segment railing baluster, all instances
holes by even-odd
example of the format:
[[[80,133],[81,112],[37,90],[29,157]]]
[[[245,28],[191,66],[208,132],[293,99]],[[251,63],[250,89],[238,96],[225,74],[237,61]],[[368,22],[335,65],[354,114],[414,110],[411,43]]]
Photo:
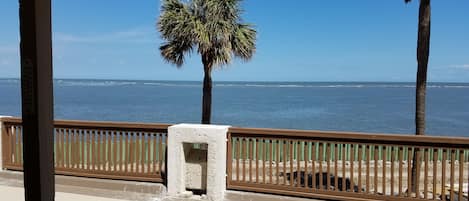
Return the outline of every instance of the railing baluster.
[[[458,200],[462,200],[463,196],[463,187],[464,169],[464,150],[462,149],[460,150],[459,151],[459,162],[458,160],[459,168],[459,172],[458,176],[459,180],[458,185],[459,183],[458,190]],[[469,194],[469,191],[468,192]]]
[[[416,155],[417,156],[416,161],[417,161],[416,168],[416,189],[416,197],[419,198],[420,198],[420,181],[421,167],[422,159],[421,161],[422,153],[422,148],[419,147],[413,150],[416,152],[417,152]]]
[[[338,156],[338,146],[339,146],[337,142],[334,145],[334,189],[335,191],[339,191],[338,186],[338,159],[339,161]]]
[[[411,183],[412,177],[411,179],[412,172],[411,174],[412,168],[412,158],[413,154],[412,147],[409,146],[407,150],[408,150],[407,153],[407,195],[408,197],[412,197],[411,188]]]
[[[74,168],[73,167],[74,154],[73,156],[74,149],[74,139],[73,141],[74,137],[74,134],[71,129],[66,129],[67,134],[68,132],[69,140],[69,147],[68,152],[69,150],[68,157],[69,157],[68,164],[68,169]]]
[[[303,144],[304,144],[303,148],[303,152],[304,168],[305,175],[304,180],[304,186],[305,188],[309,188],[309,181],[308,164],[308,158],[309,160],[308,151],[308,141],[304,141]]]
[[[76,131],[76,167],[77,169],[81,169],[81,167],[80,167],[82,162],[81,155],[82,150],[81,148],[82,144],[81,137],[81,130],[79,129],[74,130]]]
[[[152,147],[151,144],[152,140],[151,139],[152,133],[145,133],[145,138],[146,147],[145,159],[146,167],[147,167],[145,172],[149,175],[152,173],[151,169],[153,165],[152,162],[151,151]]]
[[[391,146],[391,168],[390,172],[391,176],[390,191],[390,195],[393,196],[394,196],[395,192],[394,190],[395,186],[395,174],[394,176],[395,168],[395,146]]]
[[[280,140],[277,139],[276,142],[276,183],[278,186],[280,182],[279,179],[279,172],[280,156]]]
[[[93,130],[88,130],[88,145],[87,143],[88,158],[89,164],[88,169],[93,170],[94,168],[94,145],[95,137],[93,133]]]
[[[130,168],[129,166],[131,161],[130,160],[130,152],[131,144],[130,146],[131,141],[131,137],[129,132],[124,132],[126,133],[123,133],[125,137],[124,152],[124,165],[125,173],[128,173]]]
[[[255,138],[254,138],[256,145],[256,165],[255,163],[256,167],[256,183],[259,183],[259,154],[260,150],[259,149],[260,143],[259,139]]]
[[[291,139],[289,142],[289,149],[290,165],[290,177],[289,182],[291,187],[295,186],[294,185],[294,180],[293,163],[293,142]]]
[[[363,151],[362,153],[363,146],[362,144],[358,144],[358,193],[362,193],[362,163]]]
[[[95,170],[100,170],[100,161],[101,143],[101,139],[100,130],[95,130],[95,134],[94,132],[95,138],[95,152],[94,150],[95,158],[95,162],[94,164]]]
[[[324,162],[323,154],[324,150],[323,143],[321,142],[319,142],[319,162],[318,160],[319,166],[318,170],[319,172],[319,189],[324,190],[323,185],[323,160]]]
[[[331,152],[330,145],[331,147],[331,143],[326,143],[326,167],[327,165],[326,174],[327,178],[325,179],[327,180],[326,183],[327,187],[326,185],[326,190],[328,190],[329,191],[331,186],[330,177],[331,179],[330,168]]]
[[[137,155],[136,160],[137,158],[136,166],[138,167],[136,171],[138,173],[143,173],[144,171],[144,151],[144,138],[143,140],[144,133],[140,132],[138,132],[137,135],[137,144],[138,142],[137,151]]]
[[[387,185],[386,177],[387,179],[386,173],[387,163],[386,165],[387,159],[387,146],[383,145],[382,148],[382,182],[382,194],[385,195],[386,195],[386,183]]]
[[[283,164],[283,184],[285,185],[287,184],[286,180],[287,182],[287,177],[286,173],[287,173],[286,169],[287,159],[287,149],[286,140],[282,140],[283,144],[283,162],[282,160]],[[257,171],[257,162],[256,164],[256,173]],[[257,155],[256,158],[257,160]]]
[[[9,149],[8,145],[10,133],[8,125],[3,122],[0,122],[2,130],[0,130],[1,146],[0,144],[2,151],[2,159],[0,162],[1,163],[4,165],[8,165],[9,161],[8,159],[9,153]]]
[[[249,174],[249,181],[250,183],[254,182],[252,180],[252,168],[253,152],[253,140],[252,138],[248,138],[249,150],[249,166],[248,170]]]
[[[65,134],[64,129],[59,129],[60,139],[60,149],[59,156],[60,154],[61,167],[64,168],[66,164],[66,150],[65,145],[66,147],[65,141],[66,143],[66,138]]]
[[[237,138],[236,143],[236,147],[237,147],[235,151],[236,155],[237,153],[236,162],[236,181],[238,182],[240,181],[239,177],[240,179],[240,167],[239,169],[240,163],[239,165],[240,155],[241,154],[240,151],[241,147],[240,146],[240,138]]]
[[[134,173],[139,174],[141,170],[141,164],[140,160],[141,156],[141,142],[140,138],[141,136],[140,132],[134,132],[135,134],[135,145],[134,149],[135,153],[134,158],[135,168]]]
[[[87,169],[90,170],[92,169],[92,140],[91,141],[92,137],[92,134],[90,130],[86,130],[87,136],[87,148],[86,146],[87,153]]]
[[[68,138],[68,150],[67,148],[68,154],[67,153],[68,161],[67,159],[68,164],[68,169],[73,168],[73,147],[74,149],[73,144],[73,132],[72,134],[71,129],[66,129],[66,131]]]
[[[73,153],[72,151],[73,157],[72,164],[72,168],[78,168],[78,160],[79,162],[78,155],[80,154],[80,150],[78,146],[78,138],[77,140],[78,134],[76,129],[72,129],[73,135]]]
[[[437,176],[438,162],[438,149],[434,148],[433,151],[433,175],[432,173],[433,178],[433,182],[432,189],[433,189],[432,196],[433,199],[436,199],[437,191],[436,193],[437,183]]]
[[[73,137],[74,135],[73,140],[74,140],[73,147],[74,145],[73,157],[73,168],[78,168],[78,164],[79,160],[78,156],[79,154],[78,139],[76,138],[78,138],[78,134],[76,129],[73,129]]]
[[[272,184],[273,184],[273,171],[272,167],[273,157],[272,159],[273,151],[273,140],[270,139],[268,140],[269,144],[269,171],[270,171],[269,174],[269,183]]]
[[[114,150],[113,149],[113,140],[112,136],[113,130],[108,130],[107,132],[106,130],[107,144],[106,152],[107,154],[107,159],[105,163],[106,167],[106,170],[112,172],[114,168],[113,169],[114,162],[113,158],[113,154],[115,154]]]
[[[233,161],[233,145],[232,147],[233,141],[233,137],[231,136],[231,132],[228,132],[227,135],[227,167],[227,186],[229,186],[231,182],[232,181],[233,181],[232,177]]]
[[[75,152],[76,156],[76,168],[79,169],[80,169],[82,159],[81,161],[81,145],[82,147],[81,138],[81,130],[77,129],[75,130],[76,134],[76,154]]]
[[[77,129],[77,144],[78,148],[77,157],[77,168],[81,169],[85,169],[83,168],[84,160],[83,155],[84,151],[83,147],[84,143],[83,136],[83,130],[79,129]]]
[[[240,141],[241,151],[241,158],[240,158],[242,162],[242,181],[245,182],[246,180],[246,173],[245,175],[246,171],[246,138],[242,138],[241,143]]]
[[[442,168],[441,185],[441,190],[442,200],[446,200],[445,183],[446,185],[446,166],[447,160],[446,162],[447,153],[447,149],[443,149],[442,152]]]
[[[99,132],[101,131],[93,129],[92,132],[92,136],[91,134],[92,140],[92,145],[91,145],[93,150],[92,151],[93,158],[92,159],[92,167],[95,171],[99,170],[99,162],[100,156],[99,158],[100,146],[100,137]]]
[[[71,140],[71,158],[70,156],[71,161],[70,168],[75,168],[76,154],[76,141],[75,136],[76,138],[75,130],[73,129],[69,129]]]
[[[96,130],[97,139],[96,141],[97,147],[96,156],[97,154],[96,163],[96,167],[98,171],[101,170],[102,153],[102,137],[101,132],[100,130]]]
[[[146,148],[144,156],[145,156],[145,173],[146,171],[147,175],[151,175],[151,169],[153,165],[151,162],[152,161],[151,154],[151,137],[152,133],[145,133],[145,140]]]
[[[429,152],[428,148],[424,148],[424,166],[425,164],[424,171],[424,199],[428,199],[428,173],[429,155],[428,157]]]
[[[160,136],[159,141],[159,170],[161,175],[162,173],[162,167],[163,167],[162,165],[164,161],[163,156],[164,149],[163,148],[163,141],[164,137],[162,133],[161,135],[160,133],[159,138]],[[165,172],[166,174],[166,170],[165,168]],[[167,143],[164,143],[165,144]]]
[[[157,139],[158,133],[154,133],[154,135],[152,135],[153,139],[153,153],[152,151],[153,159],[153,170],[154,174],[159,174],[159,172],[157,170],[157,157],[156,157],[158,152],[157,151]],[[228,141],[229,145],[230,145],[232,140],[230,136],[228,139]],[[227,158],[231,159],[231,154],[227,155],[230,156]],[[230,165],[226,167],[231,167],[232,164],[228,164]],[[232,146],[228,146],[230,149],[227,150],[231,150],[231,147]],[[231,176],[231,171],[229,171],[228,172]],[[230,177],[227,179],[231,179]]]
[[[123,152],[122,142],[123,140],[123,133],[119,131],[114,131],[114,136],[115,155],[114,153],[115,161],[114,170],[120,172],[124,171],[123,170],[122,164]]]
[[[135,157],[136,163],[136,168],[135,172],[137,173],[141,173],[143,172],[142,169],[143,168],[142,161],[143,157],[141,156],[143,155],[142,151],[143,143],[142,139],[143,133],[139,132],[136,132],[136,159]]]
[[[339,190],[344,191],[348,190],[346,188],[346,149],[347,147],[345,143],[342,146],[342,188]],[[320,182],[322,182],[321,180],[320,178]]]
[[[97,146],[96,139],[97,137],[96,132],[97,131],[93,130],[91,132],[91,141],[92,139],[91,146],[91,152],[92,156],[91,161],[92,170],[96,170],[97,158]]]
[[[312,148],[311,149],[312,155],[311,153],[312,157],[312,174],[311,172],[312,176],[312,189],[317,189],[316,182],[316,175],[315,177],[316,171],[316,166],[315,168],[317,160],[316,153],[317,153],[316,149],[317,145],[316,147],[316,143],[317,142],[313,141],[311,143]]]
[[[139,143],[140,145],[140,151],[141,149],[139,156],[140,154],[140,170],[142,174],[145,172],[145,148],[144,150],[145,146],[145,133],[141,132],[140,134],[140,138],[141,138]]]
[[[374,189],[374,194],[378,194],[379,193],[378,184],[378,168],[379,152],[379,145],[374,145],[374,185],[373,183]]]
[[[370,145],[367,144],[366,147],[366,152],[365,150],[366,156],[366,160],[367,164],[366,165],[366,193],[370,193],[370,156],[371,152]]]
[[[138,166],[137,160],[138,160],[136,156],[136,151],[138,146],[137,143],[137,135],[135,132],[131,132],[130,151],[130,158],[131,167],[130,172],[134,173],[133,174],[137,172]]]
[[[12,164],[16,165],[17,161],[17,151],[16,140],[17,142],[16,137],[17,139],[16,130],[16,126],[12,126],[11,140],[12,156],[12,161],[11,159]]]
[[[350,144],[350,151],[349,155],[350,155],[349,159],[350,167],[350,191],[353,192],[354,192],[354,169],[355,153],[355,144],[351,143],[353,144]]]
[[[19,148],[19,152],[18,150],[19,155],[18,160],[19,164],[23,165],[23,127],[19,127],[18,135],[19,135],[18,140]]]
[[[301,187],[302,183],[301,185],[301,174],[302,176],[301,168],[300,159],[301,161],[300,155],[301,151],[299,150],[301,149],[300,145],[300,141],[296,141],[296,143],[295,143],[297,147],[296,152],[297,168],[296,167],[297,175],[297,185],[295,186],[300,187]],[[307,175],[304,175],[304,177],[307,177]]]
[[[112,146],[111,144],[112,151],[112,168],[114,172],[117,172],[117,156],[119,152],[119,150],[117,148],[117,136],[116,131],[111,131],[110,133],[110,137],[112,141]],[[111,164],[109,164],[110,165],[111,167]]]
[[[127,166],[125,161],[127,156],[127,137],[126,132],[119,132],[119,148],[120,154],[119,165],[119,170],[122,172],[127,172]]]
[[[403,191],[402,193],[403,185],[403,152],[404,150],[402,146],[398,147],[398,159],[399,167],[398,186],[398,192],[399,196],[403,196]]]
[[[451,173],[450,171],[450,200],[454,200],[454,191],[455,173],[455,150],[453,149],[450,150],[451,156],[450,160],[451,160],[450,169]]]
[[[266,139],[263,138],[262,141],[262,153],[263,151],[262,158],[262,169],[263,167],[262,171],[263,175],[262,176],[263,180],[263,184],[266,184],[267,183],[266,176],[266,168],[267,154],[268,148],[266,144]]]

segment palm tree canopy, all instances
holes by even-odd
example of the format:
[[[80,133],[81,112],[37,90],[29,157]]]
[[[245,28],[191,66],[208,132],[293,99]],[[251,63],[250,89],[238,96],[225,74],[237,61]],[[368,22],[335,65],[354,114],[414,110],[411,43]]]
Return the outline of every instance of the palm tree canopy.
[[[193,0],[189,1],[175,0],[163,0],[161,14],[157,26],[162,37],[165,41],[160,48],[162,57],[167,61],[180,67],[184,62],[185,55],[196,49],[201,56],[203,61],[208,62],[207,66],[221,66],[230,63],[233,57],[238,57],[245,60],[251,59],[255,51],[256,32],[251,24],[243,23],[240,16],[242,11],[239,7],[241,0]]]

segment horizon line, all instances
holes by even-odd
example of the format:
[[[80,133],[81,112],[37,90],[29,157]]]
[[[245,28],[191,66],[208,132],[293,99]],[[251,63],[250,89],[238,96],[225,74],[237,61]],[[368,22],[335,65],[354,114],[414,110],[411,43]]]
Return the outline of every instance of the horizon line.
[[[307,83],[334,82],[338,82],[361,83],[415,83],[415,81],[359,81],[355,80],[347,81],[339,81],[335,80],[325,81],[288,81],[278,80],[280,81],[274,80],[276,81],[270,80],[219,80],[215,81],[214,79],[214,82],[262,82],[273,83],[277,82],[292,83],[303,82]],[[53,80],[89,80],[116,81],[164,81],[175,82],[203,82],[200,80],[166,80],[160,79],[162,80],[154,79],[155,80],[147,79],[133,79],[111,78],[53,78]],[[430,81],[426,83],[454,83],[469,84],[469,82],[449,81]],[[0,79],[15,79],[19,80],[21,78],[17,77],[0,77]]]

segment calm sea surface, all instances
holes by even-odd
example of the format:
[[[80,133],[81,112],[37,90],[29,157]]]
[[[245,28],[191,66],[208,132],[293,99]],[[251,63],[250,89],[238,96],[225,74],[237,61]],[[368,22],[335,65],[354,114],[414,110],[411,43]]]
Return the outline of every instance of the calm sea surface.
[[[414,130],[414,83],[354,83],[318,82],[215,82],[213,92],[212,123],[249,127],[289,128],[300,129],[331,130],[412,134]],[[55,119],[124,121],[178,123],[198,123],[201,118],[201,82],[91,80],[55,80],[54,92],[55,100]],[[427,133],[433,135],[469,136],[469,83],[430,83],[427,92]],[[20,100],[20,82],[16,79],[0,79],[0,115],[21,116]]]

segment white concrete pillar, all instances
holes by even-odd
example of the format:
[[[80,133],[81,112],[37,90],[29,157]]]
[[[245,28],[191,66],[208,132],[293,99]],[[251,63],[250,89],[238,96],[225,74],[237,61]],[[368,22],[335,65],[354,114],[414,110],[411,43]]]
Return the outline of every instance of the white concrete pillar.
[[[3,126],[3,118],[8,117],[10,116],[0,116],[0,171],[4,170],[3,169],[3,154],[2,141],[2,137],[4,133],[3,132],[4,129],[3,128],[4,124]]]
[[[184,143],[194,143],[207,144],[207,159],[206,164],[207,170],[206,187],[206,196],[208,200],[223,200],[225,189],[226,191],[226,170],[227,138],[228,126],[204,125],[194,124],[181,124],[168,127],[167,174],[168,182],[167,187],[169,196],[187,196],[186,187],[186,180],[194,180],[186,171],[186,164]],[[185,145],[186,149],[191,146]],[[192,176],[196,177],[201,175],[192,175]]]

